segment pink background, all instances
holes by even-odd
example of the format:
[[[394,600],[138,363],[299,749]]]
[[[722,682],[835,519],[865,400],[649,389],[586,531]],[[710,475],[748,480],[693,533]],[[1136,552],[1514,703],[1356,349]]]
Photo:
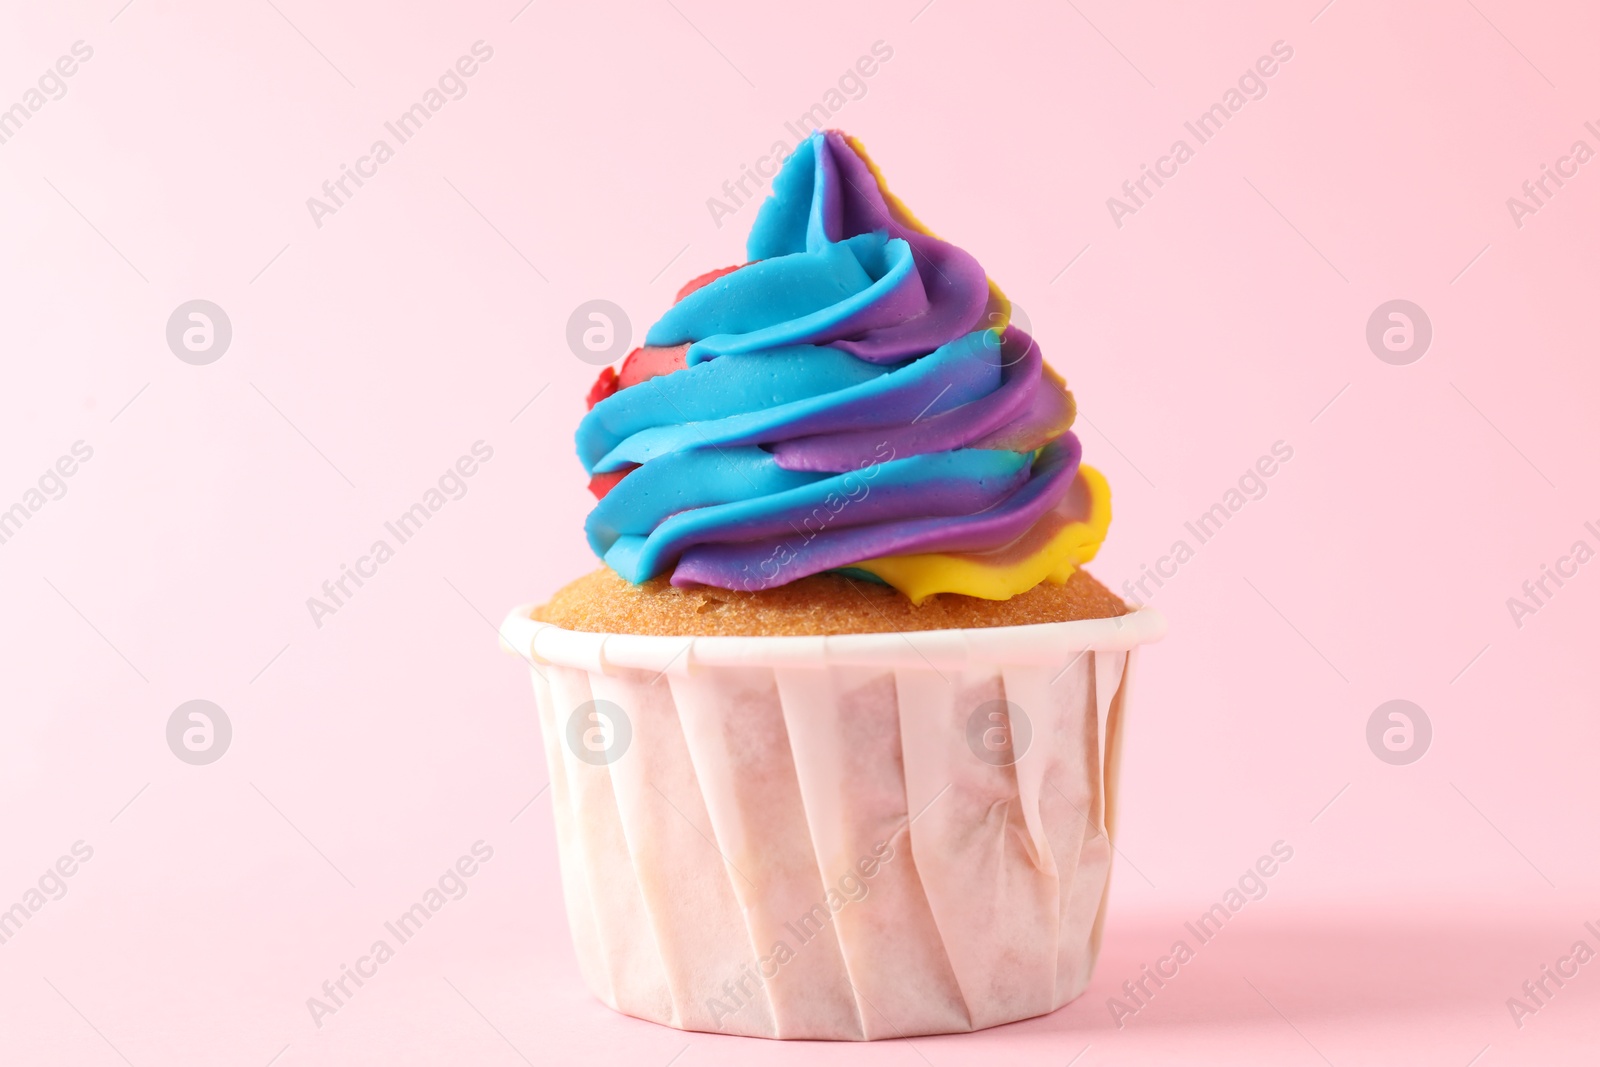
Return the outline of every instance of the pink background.
[[[1595,16],[1580,5],[1457,0],[1178,4],[812,3],[803,15],[704,0],[628,4],[173,2],[9,4],[0,45],[0,107],[10,106],[79,39],[94,55],[0,150],[1,285],[0,507],[10,506],[78,439],[94,454],[0,551],[5,736],[0,748],[0,907],[10,906],[79,839],[94,855],[0,952],[0,1060],[7,1064],[811,1063],[1268,1064],[1558,1064],[1592,1062],[1600,967],[1592,962],[1519,1030],[1504,1002],[1600,920],[1594,658],[1600,563],[1589,564],[1519,629],[1505,602],[1600,520],[1593,329],[1600,162],[1589,164],[1519,229],[1505,203],[1600,118]],[[1113,481],[1118,518],[1094,572],[1114,588],[1154,561],[1277,440],[1295,456],[1156,596],[1172,634],[1145,654],[1126,746],[1116,874],[1102,960],[1088,994],[1056,1015],[981,1034],[852,1047],[786,1045],[680,1033],[610,1014],[581,987],[564,922],[544,765],[525,669],[495,645],[499,618],[595,565],[579,533],[590,499],[569,442],[594,370],[565,347],[568,314],[593,297],[627,308],[637,339],[689,276],[740,260],[753,206],[715,227],[705,204],[880,39],[894,54],[831,121],[860,136],[917,214],[975,255],[1020,305],[1079,399],[1087,457]],[[1146,1009],[1117,1030],[1105,1002],[1279,838],[1295,858]],[[320,1029],[305,1003],[480,838],[495,855],[433,921]],[[1295,50],[1267,86],[1119,229],[1105,203],[1279,39]],[[304,206],[479,39],[495,51],[455,99],[319,229]],[[314,626],[305,604],[480,439],[494,458],[335,615]],[[163,337],[172,309],[196,297],[219,303],[233,321],[232,347],[208,367],[178,361]],[[1381,363],[1363,337],[1373,308],[1396,297],[1417,302],[1433,321],[1433,346],[1410,366]],[[1435,737],[1419,763],[1390,767],[1367,750],[1367,716],[1393,697],[1424,707]],[[235,736],[220,762],[186,766],[164,741],[172,709],[199,697],[225,708]]]

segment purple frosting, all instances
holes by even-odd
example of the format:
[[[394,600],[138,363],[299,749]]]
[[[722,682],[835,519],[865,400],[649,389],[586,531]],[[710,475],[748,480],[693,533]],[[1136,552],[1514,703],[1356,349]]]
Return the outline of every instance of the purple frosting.
[[[687,346],[681,369],[623,388],[597,401],[577,432],[580,457],[591,474],[626,472],[605,494],[587,523],[591,545],[620,575],[637,582],[671,569],[673,582],[756,590],[889,555],[934,552],[993,552],[1018,540],[1062,501],[1077,472],[1081,448],[1070,432],[1071,401],[1028,334],[1003,322],[986,273],[972,256],[927,232],[886,194],[854,142],[832,130],[811,136],[786,160],[748,238],[749,263],[685,294],[646,334],[649,347]]]

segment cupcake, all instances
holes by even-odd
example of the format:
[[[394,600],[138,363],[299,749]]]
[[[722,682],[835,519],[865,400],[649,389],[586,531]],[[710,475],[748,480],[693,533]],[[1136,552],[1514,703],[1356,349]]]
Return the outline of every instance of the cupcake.
[[[707,272],[686,284],[637,349],[593,385],[575,443],[597,501],[584,532],[604,567],[505,620],[503,642],[530,661],[550,779],[566,902],[580,967],[595,996],[617,1011],[683,1029],[767,1037],[858,1040],[968,1031],[1051,1012],[1081,993],[1089,980],[1105,912],[1120,731],[1135,648],[1160,636],[1164,623],[1151,608],[1132,610],[1085,571],[1111,521],[1107,480],[1081,461],[1072,396],[974,257],[929,232],[891,193],[858,141],[831,130],[811,135],[786,158],[748,236],[746,264]]]

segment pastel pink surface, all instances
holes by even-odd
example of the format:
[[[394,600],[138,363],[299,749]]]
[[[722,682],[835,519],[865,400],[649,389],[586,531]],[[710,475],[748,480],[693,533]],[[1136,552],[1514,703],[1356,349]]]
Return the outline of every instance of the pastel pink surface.
[[[95,53],[0,149],[7,250],[0,280],[0,508],[14,503],[79,439],[95,454],[0,550],[6,737],[0,748],[0,908],[14,903],[80,838],[95,854],[0,951],[0,1059],[9,1064],[679,1063],[909,1061],[901,1044],[822,1048],[683,1034],[609,1013],[582,988],[563,910],[541,745],[524,667],[495,647],[500,616],[594,566],[579,530],[591,502],[569,440],[596,370],[565,348],[567,316],[594,297],[626,308],[635,344],[686,279],[742,259],[751,204],[715,223],[707,206],[881,39],[894,53],[828,121],[858,135],[917,216],[979,257],[1077,395],[1086,460],[1111,478],[1117,515],[1094,573],[1116,589],[1158,561],[1280,439],[1295,453],[1153,596],[1171,630],[1143,659],[1123,757],[1119,833],[1102,957],[1084,998],[1048,1017],[975,1035],[913,1041],[931,1063],[1337,1063],[1584,1064],[1600,1008],[1600,972],[1587,965],[1519,1029],[1505,1004],[1597,922],[1594,622],[1600,570],[1585,565],[1518,626],[1506,604],[1600,520],[1591,318],[1600,177],[1588,163],[1518,228],[1505,203],[1588,132],[1600,81],[1588,53],[1600,20],[1579,5],[1236,3],[1191,7],[818,3],[806,19],[708,0],[642,5],[199,5],[117,0],[12,11],[0,43],[0,103],[8,107],[81,38]],[[1121,1030],[1106,1005],[1280,838],[1296,856]],[[305,1006],[479,839],[495,857],[320,1028]],[[305,206],[481,38],[495,55],[320,228]],[[1119,228],[1105,206],[1280,39],[1295,56]],[[306,606],[481,439],[494,457],[319,628]],[[1367,717],[1394,697],[1426,708],[1435,736],[1422,761],[1390,767],[1367,750]],[[227,309],[233,345],[209,367],[180,363],[163,336],[172,309],[200,297]],[[189,767],[166,748],[172,709],[200,697],[226,709],[235,737],[216,764]],[[1401,297],[1427,309],[1433,346],[1409,367],[1381,363],[1364,338],[1374,308]]]

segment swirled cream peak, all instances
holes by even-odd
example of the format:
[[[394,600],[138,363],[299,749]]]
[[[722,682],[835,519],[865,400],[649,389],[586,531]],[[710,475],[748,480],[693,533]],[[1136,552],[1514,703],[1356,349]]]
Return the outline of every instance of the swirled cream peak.
[[[837,131],[810,136],[784,163],[747,239],[747,262],[691,281],[620,368],[603,371],[577,434],[577,450],[599,499],[585,526],[592,548],[619,574],[636,583],[670,570],[673,582],[756,591],[830,569],[884,580],[918,601],[938,591],[1004,599],[1046,580],[1061,582],[1095,553],[1109,521],[1109,494],[1100,475],[1081,465],[1072,398],[1029,335],[1010,323],[1010,304],[971,255],[928,232],[888,190],[860,145]]]

